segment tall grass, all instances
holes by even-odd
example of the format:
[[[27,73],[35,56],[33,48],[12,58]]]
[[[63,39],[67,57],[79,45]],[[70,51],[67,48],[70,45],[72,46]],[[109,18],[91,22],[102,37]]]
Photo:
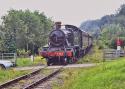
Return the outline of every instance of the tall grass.
[[[46,62],[45,59],[42,58],[43,57],[37,56],[34,58],[34,61],[31,61],[31,59],[30,58],[19,58],[17,59],[16,64],[17,64],[17,66],[34,66],[34,65],[41,65],[41,64],[46,64]],[[42,58],[42,59],[41,59]]]
[[[12,79],[19,76],[23,75],[29,72],[30,71],[17,71],[13,70],[9,69],[11,70],[0,70],[0,84],[2,84],[2,83]]]
[[[86,55],[77,62],[79,63],[92,62],[99,63],[97,62],[102,62],[103,60],[103,51],[98,48],[98,46],[93,46],[93,47],[87,55]]]
[[[16,65],[19,66],[29,66],[33,65],[33,62],[29,59],[31,58],[18,58],[16,62]]]
[[[57,87],[53,87],[56,89],[125,89],[125,58],[118,58],[120,59],[115,61],[102,63],[96,67],[92,68],[88,68],[84,69],[83,68],[79,69],[72,69],[66,70],[65,69],[64,74],[68,76],[64,77],[64,82],[63,86]]]

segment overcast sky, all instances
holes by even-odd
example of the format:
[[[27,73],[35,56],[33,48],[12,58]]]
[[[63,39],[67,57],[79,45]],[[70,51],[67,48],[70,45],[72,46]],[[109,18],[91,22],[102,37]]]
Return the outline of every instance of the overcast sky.
[[[84,21],[94,19],[98,19],[103,16],[106,15],[108,15],[116,12],[116,11],[120,6],[121,5],[125,3],[125,1],[123,0],[1,0],[0,3],[0,16],[4,15],[8,10],[12,8],[15,9],[21,9],[26,10],[24,9],[29,9],[33,11],[34,10],[39,10],[40,12],[44,12],[48,17],[52,17],[54,21],[61,21],[65,24],[73,24],[78,26]]]

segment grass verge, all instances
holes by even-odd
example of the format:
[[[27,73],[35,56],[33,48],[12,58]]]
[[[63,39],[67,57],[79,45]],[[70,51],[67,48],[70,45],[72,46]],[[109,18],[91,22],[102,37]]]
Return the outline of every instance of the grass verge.
[[[13,70],[9,69],[11,70],[0,70],[0,84],[1,84],[7,81],[15,78],[28,73],[30,71],[17,71]]]
[[[63,86],[57,87],[58,86],[54,86],[54,89],[125,89],[125,58],[118,58],[120,59],[115,61],[102,63],[101,64],[97,66],[92,68],[88,68],[74,69],[69,69],[64,71],[64,74],[67,75],[63,77],[64,82]]]

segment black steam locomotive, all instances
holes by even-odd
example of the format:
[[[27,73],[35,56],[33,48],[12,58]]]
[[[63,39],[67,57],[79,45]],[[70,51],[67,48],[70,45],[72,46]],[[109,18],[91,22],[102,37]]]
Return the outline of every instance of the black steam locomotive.
[[[57,22],[56,21],[55,26],[53,30],[49,35],[49,41],[47,46],[44,46],[41,52],[41,54],[45,59],[46,57],[47,63],[47,65],[54,64],[63,64],[72,63],[76,62],[79,58],[84,56],[89,50],[92,46],[92,36],[91,36],[87,33],[81,30],[75,26],[71,25],[61,25],[61,22]]]

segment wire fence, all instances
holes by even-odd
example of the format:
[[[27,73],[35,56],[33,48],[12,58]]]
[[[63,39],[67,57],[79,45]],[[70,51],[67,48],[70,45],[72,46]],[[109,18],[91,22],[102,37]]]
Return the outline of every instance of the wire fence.
[[[110,49],[104,49],[103,53],[103,57],[104,61],[107,59],[114,59],[125,56],[125,51],[124,50],[120,50]]]

